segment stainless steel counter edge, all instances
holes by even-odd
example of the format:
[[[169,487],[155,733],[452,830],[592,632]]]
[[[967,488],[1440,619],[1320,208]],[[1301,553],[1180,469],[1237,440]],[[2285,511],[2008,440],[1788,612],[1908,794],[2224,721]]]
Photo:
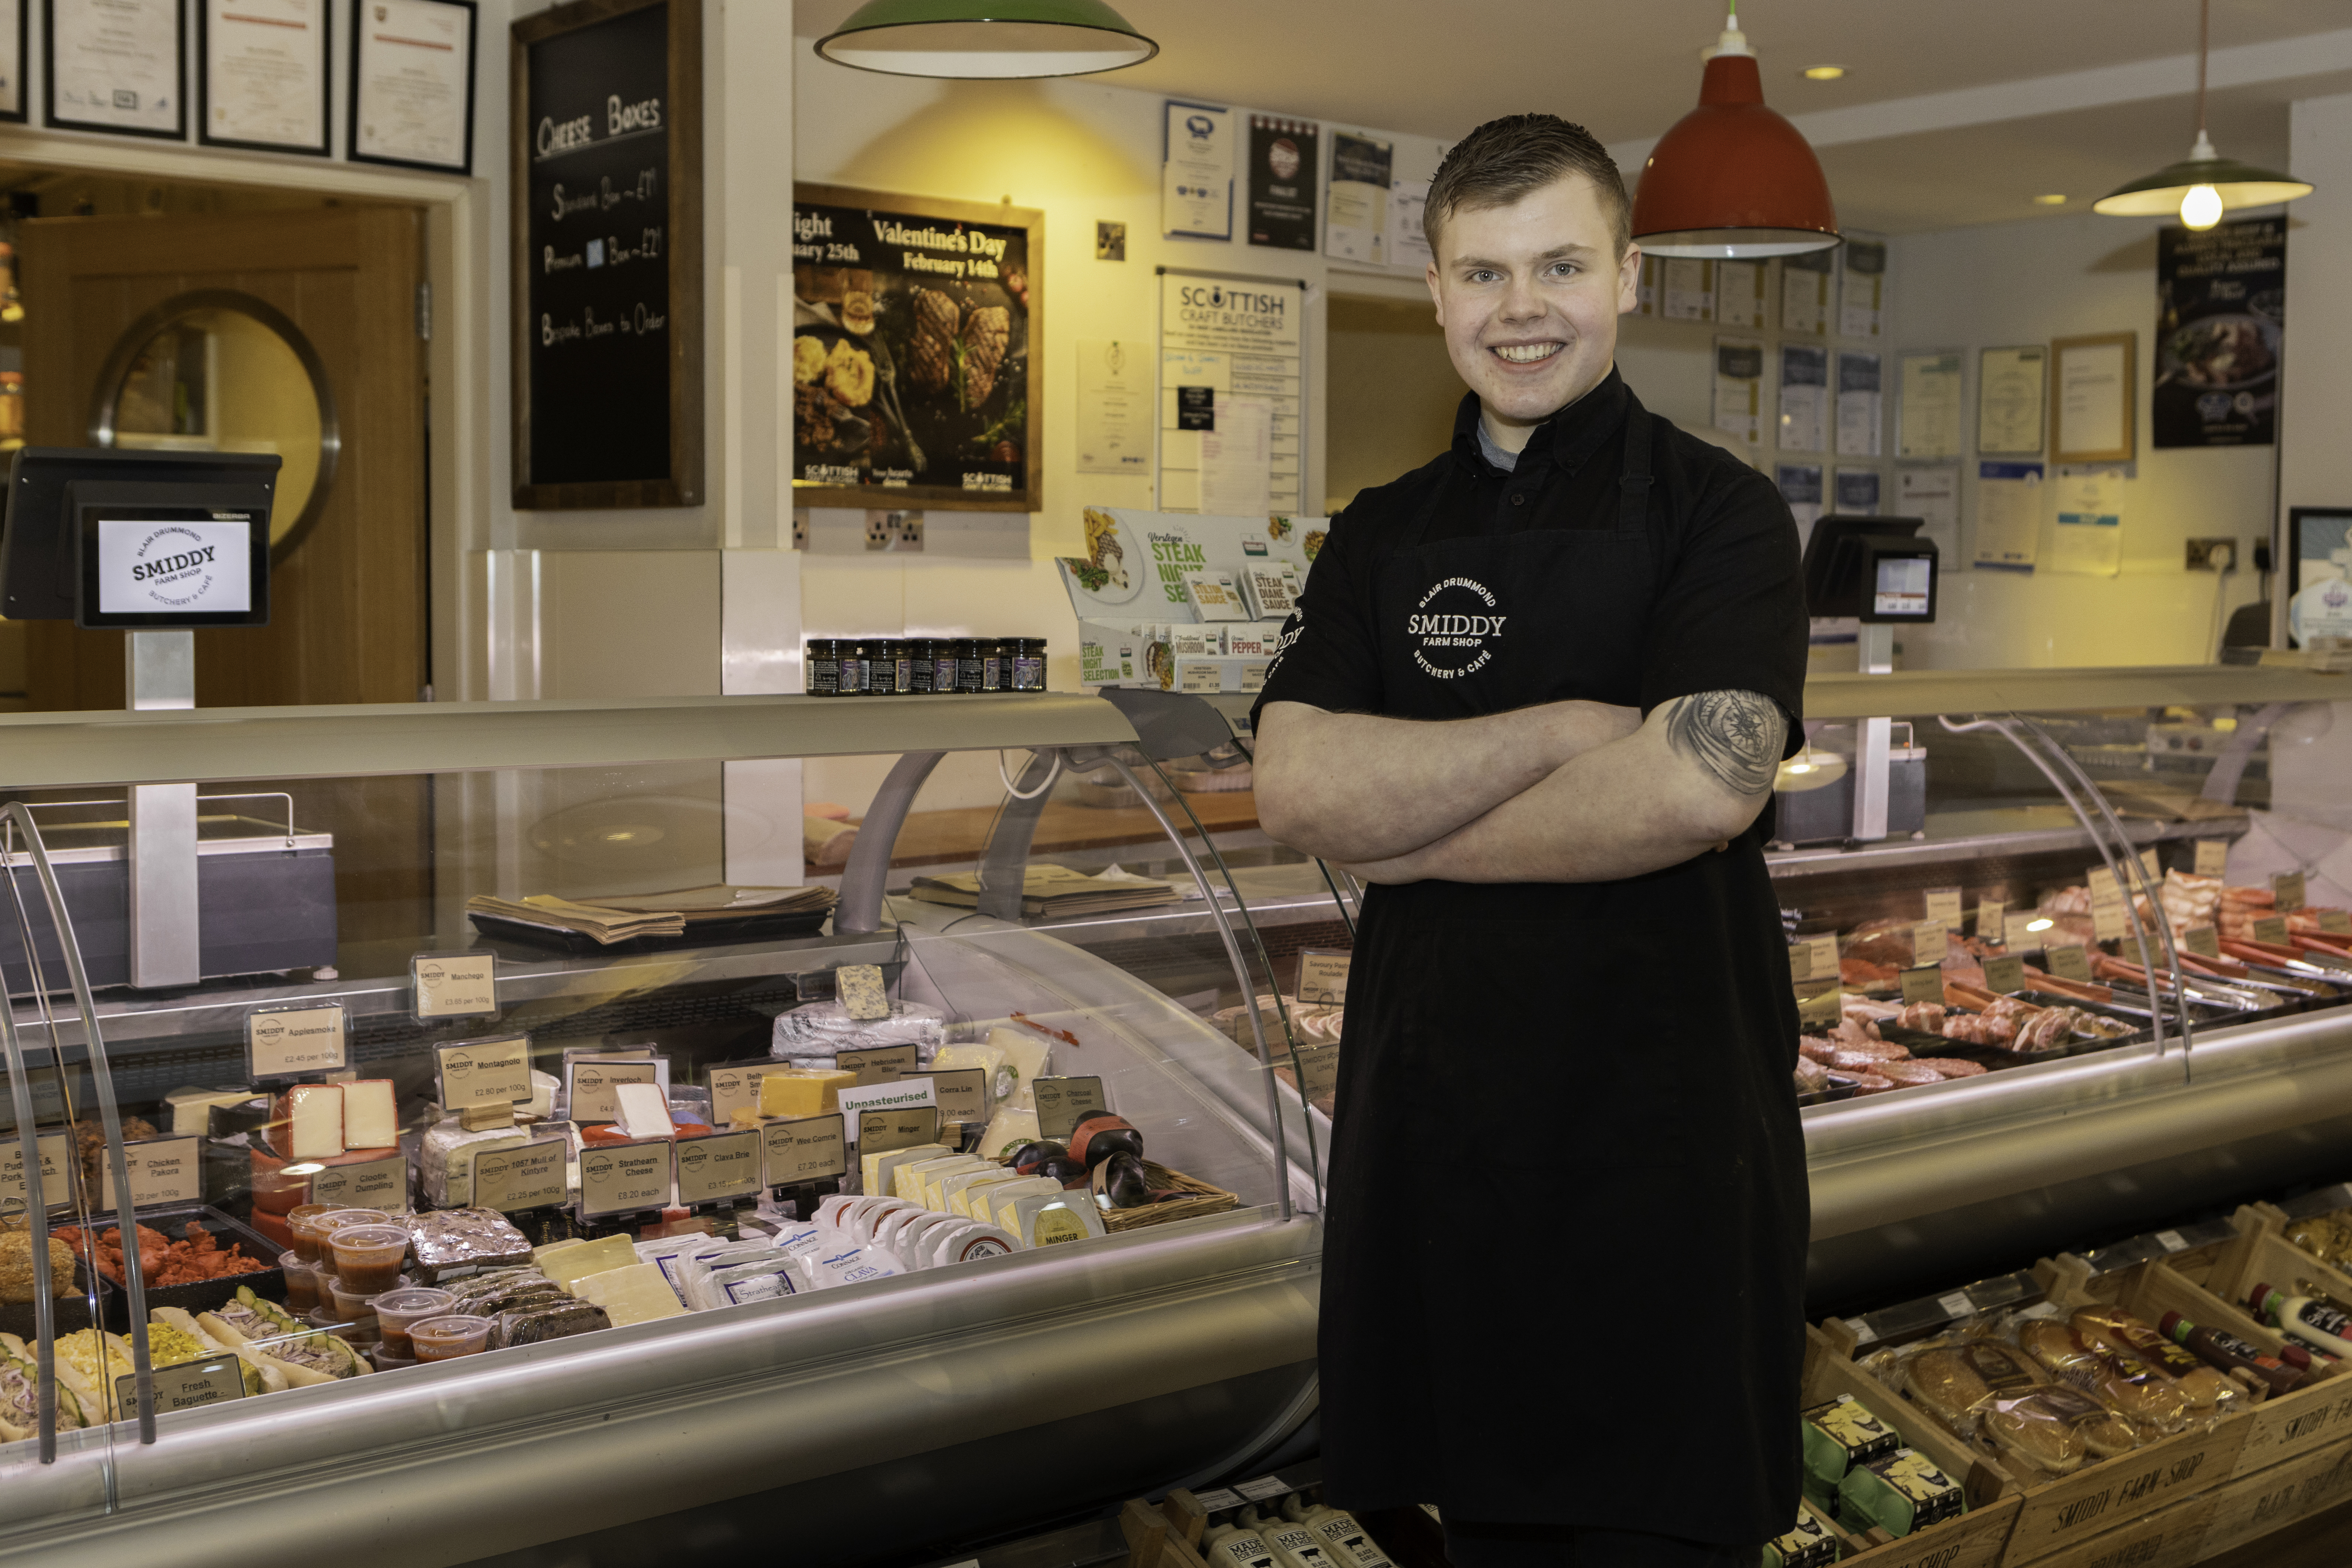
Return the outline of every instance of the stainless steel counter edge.
[[[1312,1358],[1321,1237],[1317,1225],[1246,1211],[1094,1244],[1055,1248],[883,1282],[600,1333],[472,1360],[163,1416],[156,1447],[116,1442],[122,1510],[37,1526],[68,1509],[95,1510],[102,1496],[96,1435],[70,1434],[54,1468],[21,1460],[0,1467],[0,1525],[37,1530],[0,1545],[0,1561],[31,1561],[70,1551],[83,1568],[213,1568],[314,1562],[323,1541],[351,1563],[449,1563],[904,1456],[910,1432],[941,1447]]]
[[[2055,712],[2073,710],[2352,700],[2352,679],[2294,668],[2218,666],[1904,671],[1886,675],[1811,674],[1805,682],[1804,717],[1811,721],[1982,711]]]

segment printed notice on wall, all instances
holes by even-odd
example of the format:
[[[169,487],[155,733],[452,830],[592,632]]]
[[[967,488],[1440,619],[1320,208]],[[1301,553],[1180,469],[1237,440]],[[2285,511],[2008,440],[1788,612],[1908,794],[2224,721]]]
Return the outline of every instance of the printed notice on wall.
[[[1203,500],[1203,437],[1214,427],[1217,404],[1236,399],[1261,401],[1265,407],[1266,499],[1244,516],[1297,512],[1301,509],[1303,286],[1296,280],[1171,272],[1162,276],[1159,355],[1160,510],[1216,513]],[[1188,388],[1205,388],[1205,406],[1188,416],[1182,393]]]
[[[1201,470],[1201,510],[1204,514],[1223,516],[1255,516],[1271,512],[1269,439],[1272,406],[1266,397],[1224,395],[1215,397],[1215,426],[1200,434]]]
[[[1250,123],[1247,237],[1251,246],[1312,251],[1316,248],[1319,126],[1311,121],[1254,114]]]
[[[2112,469],[2063,470],[2053,484],[2055,513],[2051,552],[2042,567],[2053,572],[2110,576],[2119,574],[2125,499],[2130,480]]]
[[[1325,253],[1331,258],[1376,266],[1386,265],[1387,204],[1392,179],[1392,143],[1344,132],[1334,132],[1329,204],[1327,218]]]
[[[1232,229],[1233,153],[1232,112],[1228,110],[1171,100],[1165,104],[1162,200],[1162,235],[1229,240]]]
[[[1920,518],[1919,537],[1934,541],[1942,561],[1948,564],[1959,562],[1958,535],[1960,469],[1957,465],[1946,464],[1896,469],[1895,516]]]
[[[1867,517],[1879,515],[1881,511],[1882,477],[1877,470],[1840,467],[1834,470],[1832,495],[1833,510],[1840,515]]]
[[[1715,318],[1715,264],[1712,260],[1666,257],[1662,263],[1663,315],[1667,320],[1710,321]]]
[[[1878,353],[1843,351],[1838,354],[1834,452],[1840,457],[1875,457],[1880,454],[1883,420],[1883,356]]]
[[[1152,439],[1150,362],[1146,344],[1111,340],[1088,340],[1078,343],[1077,430],[1077,471],[1083,473],[1129,473],[1149,476]]]
[[[1974,563],[1978,565],[2032,571],[2037,555],[2042,505],[2043,465],[2038,462],[1983,462],[1979,464]]]
[[[2285,299],[2286,217],[2279,216],[2224,223],[2200,233],[2170,226],[2158,229],[2156,384],[2151,401],[2154,444],[2158,448],[2273,444]]]
[[[1765,266],[1762,262],[1717,261],[1713,264],[1716,270],[1716,318],[1720,325],[1747,329],[1761,329],[1766,325]]]
[[[1836,249],[1823,248],[1781,258],[1781,330],[1785,334],[1821,337],[1828,336],[1832,295],[1835,285]]]
[[[1801,531],[1809,535],[1811,528],[1822,513],[1823,468],[1820,464],[1783,464],[1777,466],[1776,476],[1779,489]]]
[[[1959,352],[1907,353],[1899,356],[1897,457],[1907,460],[1954,458],[1961,456],[1962,357]]]
[[[1874,339],[1882,335],[1885,304],[1886,246],[1883,243],[1849,239],[1843,248],[1843,282],[1840,293],[1839,333],[1843,337]]]
[[[1391,182],[1388,216],[1387,257],[1388,265],[1423,270],[1434,260],[1423,223],[1430,180],[1409,181],[1400,179]]]
[[[1822,347],[1785,343],[1781,346],[1778,447],[1782,451],[1815,452],[1826,450],[1828,407],[1828,351]]]
[[[1759,340],[1718,338],[1715,344],[1714,422],[1717,428],[1739,436],[1753,451],[1763,440],[1762,394],[1765,346]]]

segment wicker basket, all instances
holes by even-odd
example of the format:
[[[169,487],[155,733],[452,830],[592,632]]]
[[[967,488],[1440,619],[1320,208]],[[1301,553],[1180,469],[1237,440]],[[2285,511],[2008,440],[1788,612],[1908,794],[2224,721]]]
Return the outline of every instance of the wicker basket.
[[[1146,1160],[1144,1165],[1147,1177],[1155,1189],[1174,1189],[1187,1194],[1132,1209],[1102,1211],[1101,1217],[1108,1233],[1118,1234],[1152,1226],[1206,1216],[1239,1207],[1239,1196],[1186,1174]]]

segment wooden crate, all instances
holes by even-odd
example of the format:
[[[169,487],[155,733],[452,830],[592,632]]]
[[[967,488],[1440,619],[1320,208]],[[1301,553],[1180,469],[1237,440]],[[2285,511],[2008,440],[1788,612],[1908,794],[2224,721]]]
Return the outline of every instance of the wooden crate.
[[[2352,1498],[2352,1437],[2340,1437],[2334,1443],[2296,1458],[2233,1480],[2213,1493],[2214,1510],[2206,1526],[2196,1561],[2206,1561]]]
[[[2184,1568],[2204,1558],[2203,1542],[2217,1507],[2217,1494],[2210,1492],[2169,1505],[2135,1521],[2033,1561],[2035,1568]]]
[[[2240,1233],[2236,1241],[2226,1245],[2206,1285],[2212,1293],[2242,1308],[2250,1289],[2257,1283],[2266,1283],[2291,1293],[2298,1279],[2319,1282],[2335,1299],[2352,1303],[2352,1279],[2287,1240],[2283,1233],[2287,1216],[2270,1204],[2242,1206],[2231,1217]]]

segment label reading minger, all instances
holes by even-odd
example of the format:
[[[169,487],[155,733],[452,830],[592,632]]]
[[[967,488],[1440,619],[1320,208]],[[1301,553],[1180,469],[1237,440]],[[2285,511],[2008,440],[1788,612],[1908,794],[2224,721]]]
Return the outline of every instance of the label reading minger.
[[[288,1076],[340,1069],[346,1065],[346,1015],[341,1005],[257,1010],[247,1016],[247,1037],[251,1076],[257,1078]]]

